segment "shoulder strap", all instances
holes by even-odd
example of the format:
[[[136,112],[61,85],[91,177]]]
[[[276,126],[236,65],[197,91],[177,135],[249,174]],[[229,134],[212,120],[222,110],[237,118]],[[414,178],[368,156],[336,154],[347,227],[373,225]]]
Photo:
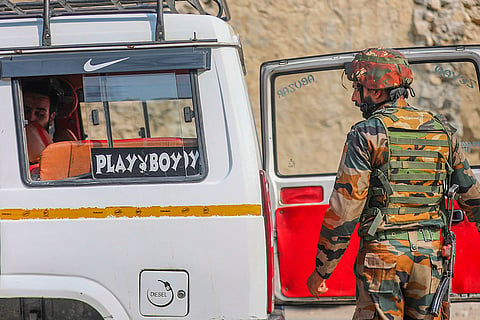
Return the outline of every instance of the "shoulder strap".
[[[453,156],[452,135],[455,134],[456,130],[453,126],[451,126],[443,115],[435,115],[434,118],[444,129],[446,131],[449,145],[449,154],[446,164],[448,165],[446,182],[446,186],[444,192],[446,193],[450,189],[451,183],[451,176],[453,172]],[[443,221],[446,227],[447,225],[447,213],[445,205],[445,201],[440,202],[440,210]],[[446,194],[443,195],[446,196]]]

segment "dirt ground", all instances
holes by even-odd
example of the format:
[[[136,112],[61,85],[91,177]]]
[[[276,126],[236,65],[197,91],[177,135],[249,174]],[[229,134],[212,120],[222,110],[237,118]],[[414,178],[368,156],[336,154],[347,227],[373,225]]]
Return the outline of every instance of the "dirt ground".
[[[288,320],[351,320],[355,306],[334,306],[332,307],[323,307],[320,313],[318,309],[314,311],[307,311],[299,309],[294,310],[290,309],[285,310],[285,318]],[[452,303],[452,313],[451,320],[465,320],[480,319],[480,302],[470,302],[466,303]]]

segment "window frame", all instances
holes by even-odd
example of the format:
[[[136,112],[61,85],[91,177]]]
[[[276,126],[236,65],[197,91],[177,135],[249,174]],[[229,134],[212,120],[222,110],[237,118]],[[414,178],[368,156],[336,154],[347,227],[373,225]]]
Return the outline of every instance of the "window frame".
[[[343,70],[343,64],[333,63],[335,64],[328,64],[318,67],[312,67],[274,73],[270,79],[270,86],[272,89],[270,93],[271,103],[272,117],[271,121],[272,125],[272,147],[274,171],[279,178],[288,178],[328,177],[336,174],[336,172],[301,174],[287,174],[281,173],[279,168],[278,147],[279,144],[277,130],[277,94],[276,81],[279,77],[291,75],[300,75],[310,73],[337,70]],[[480,63],[474,56],[469,56],[467,57],[457,57],[450,59],[443,57],[425,59],[414,57],[409,58],[409,64],[414,65],[433,63],[471,63],[475,69],[477,78],[477,85],[480,91],[480,71],[479,67]],[[471,169],[480,169],[480,164],[478,165],[471,165]],[[346,140],[347,133],[345,133],[345,138]],[[354,106],[352,101],[352,103],[352,109]]]
[[[204,180],[208,174],[208,167],[202,115],[199,91],[198,70],[192,69],[187,70],[188,72],[191,84],[192,100],[192,106],[195,114],[196,130],[199,156],[198,161],[200,173],[194,176],[144,177],[122,177],[94,179],[93,175],[87,179],[71,178],[56,180],[35,181],[30,178],[30,169],[29,165],[26,138],[24,127],[25,121],[23,111],[23,100],[20,83],[22,78],[28,77],[19,77],[11,78],[17,140],[17,147],[20,164],[20,173],[22,182],[29,187],[49,187],[70,186],[103,185],[119,184],[123,185],[128,184],[153,184],[176,183],[198,182]],[[160,70],[157,72],[170,72],[185,71],[185,69],[173,69],[169,70]],[[122,74],[141,74],[146,72],[138,71],[120,72]],[[107,75],[115,75],[115,72],[108,72]],[[55,76],[55,74],[51,74],[47,76]],[[155,74],[155,71],[150,72]],[[80,75],[85,77],[85,74]]]

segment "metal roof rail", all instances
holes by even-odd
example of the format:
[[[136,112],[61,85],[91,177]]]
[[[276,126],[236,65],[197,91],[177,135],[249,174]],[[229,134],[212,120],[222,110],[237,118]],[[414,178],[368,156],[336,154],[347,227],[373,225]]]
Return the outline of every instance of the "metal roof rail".
[[[230,14],[226,0],[210,0],[209,3],[216,7],[213,14],[206,10],[207,5],[199,0],[57,0],[27,1],[19,0],[15,1],[9,0],[0,0],[0,19],[5,18],[15,18],[31,16],[39,17],[43,18],[43,23],[42,46],[51,46],[50,18],[54,16],[80,14],[88,14],[111,13],[152,12],[156,13],[157,17],[155,35],[155,41],[160,42],[165,41],[164,16],[165,13],[171,14],[181,13],[178,4],[182,3],[181,10],[187,10],[188,14],[192,12],[203,15],[213,15],[226,21],[230,21]]]

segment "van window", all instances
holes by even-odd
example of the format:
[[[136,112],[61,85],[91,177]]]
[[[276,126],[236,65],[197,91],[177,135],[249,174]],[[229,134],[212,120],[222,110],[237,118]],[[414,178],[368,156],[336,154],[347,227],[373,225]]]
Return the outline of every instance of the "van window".
[[[170,72],[80,75],[44,77],[31,77],[19,79],[21,88],[25,138],[24,149],[28,180],[33,183],[47,181],[103,182],[124,179],[163,181],[200,179],[204,171],[203,158],[200,147],[198,120],[199,108],[194,92],[195,74],[187,71]]]
[[[319,71],[279,75],[274,78],[274,145],[276,157],[275,165],[278,174],[284,176],[327,174],[334,174],[337,170],[342,153],[346,136],[352,125],[361,120],[361,113],[351,100],[353,90],[352,84],[343,74],[343,69],[324,69]],[[412,86],[416,95],[406,100],[410,105],[444,115],[457,130],[457,134],[461,140],[461,144],[471,165],[476,166],[480,165],[480,95],[475,65],[468,61],[430,63],[410,62],[415,76]]]
[[[351,101],[350,83],[346,78],[343,80],[345,87],[342,86],[342,69],[331,70],[313,71],[300,74],[292,74],[282,75],[275,78],[274,123],[275,127],[276,167],[279,175],[306,175],[336,172],[345,140],[345,136],[352,125],[361,119],[361,115]]]
[[[461,141],[461,146],[471,166],[480,166],[480,128],[477,123],[480,123],[480,94],[477,74],[476,69],[474,64],[470,62],[440,62],[436,63],[415,64],[411,66],[414,73],[414,81],[412,85],[415,90],[416,96],[407,100],[412,104],[443,115],[448,119],[450,124],[457,130],[457,134]]]

